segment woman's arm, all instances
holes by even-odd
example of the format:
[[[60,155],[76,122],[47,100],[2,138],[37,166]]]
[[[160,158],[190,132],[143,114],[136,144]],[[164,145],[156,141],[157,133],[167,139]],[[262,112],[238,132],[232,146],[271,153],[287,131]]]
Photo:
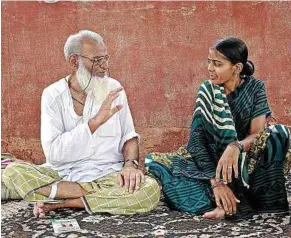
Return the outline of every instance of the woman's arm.
[[[233,169],[235,173],[235,177],[238,177],[238,160],[240,151],[239,148],[232,144],[228,145],[218,163],[216,171],[216,179],[211,179],[210,181],[213,188],[214,195],[215,195],[216,203],[218,207],[223,207],[226,213],[236,212],[236,202],[239,202],[232,192],[231,192],[226,184],[232,181],[232,175]],[[266,121],[266,115],[262,115],[255,118],[251,121],[250,132],[249,136],[248,136],[243,140],[241,142],[243,145],[245,152],[249,151],[252,142],[257,135],[264,129]],[[220,176],[222,170],[223,180],[224,184],[220,183]],[[220,187],[215,190],[214,190],[215,187]]]
[[[234,169],[235,177],[238,177],[238,160],[240,151],[238,147],[234,144],[230,143],[226,148],[218,163],[216,170],[216,181],[219,182],[220,180],[221,172],[222,170],[222,178],[224,183],[230,183],[232,180],[232,173]],[[242,143],[244,152],[248,152],[250,148],[251,144],[256,136],[264,129],[266,121],[266,115],[262,115],[255,118],[251,121],[250,131],[249,136],[247,136],[244,140],[240,141]]]
[[[243,145],[245,153],[246,152],[248,152],[250,148],[250,146],[256,136],[263,130],[264,130],[266,121],[266,115],[262,115],[255,118],[251,121],[250,131],[249,136],[248,136],[243,140],[241,142]]]

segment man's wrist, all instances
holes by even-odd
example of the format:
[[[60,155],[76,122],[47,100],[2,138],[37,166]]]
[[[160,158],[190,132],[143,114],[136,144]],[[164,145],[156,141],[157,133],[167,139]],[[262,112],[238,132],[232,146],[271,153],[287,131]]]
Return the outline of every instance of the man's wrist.
[[[91,132],[92,133],[94,133],[101,125],[101,124],[92,118],[92,119],[89,120],[88,125]]]
[[[138,169],[139,164],[138,160],[134,159],[126,159],[124,162],[123,167],[133,167],[137,169]]]

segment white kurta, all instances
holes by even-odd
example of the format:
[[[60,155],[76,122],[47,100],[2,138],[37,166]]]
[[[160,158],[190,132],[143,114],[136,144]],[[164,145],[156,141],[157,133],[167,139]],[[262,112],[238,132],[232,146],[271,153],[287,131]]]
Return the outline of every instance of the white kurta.
[[[133,121],[124,90],[120,92],[120,96],[114,100],[112,107],[122,103],[123,108],[113,116],[104,124],[100,126],[92,135],[87,122],[96,115],[101,105],[95,104],[93,95],[90,91],[87,96],[83,112],[83,116],[78,116],[75,112],[70,91],[66,80],[68,76],[45,88],[43,92],[41,103],[41,141],[44,152],[46,158],[46,162],[43,166],[49,167],[58,171],[60,176],[64,176],[64,179],[70,181],[89,182],[104,176],[112,172],[120,171],[124,161],[122,153],[122,149],[125,142],[130,139],[139,136],[135,131]],[[119,82],[112,78],[108,78],[110,91],[121,86]]]

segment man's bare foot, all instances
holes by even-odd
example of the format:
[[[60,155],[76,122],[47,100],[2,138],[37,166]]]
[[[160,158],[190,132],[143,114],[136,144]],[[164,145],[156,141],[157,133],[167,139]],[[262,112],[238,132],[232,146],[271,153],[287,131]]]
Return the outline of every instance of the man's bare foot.
[[[55,210],[64,206],[63,205],[62,203],[48,203],[38,202],[36,203],[35,203],[33,212],[35,216],[40,218],[45,217],[45,213],[49,212],[50,211]]]
[[[204,218],[209,219],[224,219],[225,217],[225,213],[224,209],[217,207],[215,209],[210,212],[206,212],[203,216]]]
[[[35,203],[33,212],[36,217],[44,217],[47,212],[61,208],[79,208],[84,209],[85,207],[81,198],[76,198],[78,199],[70,199],[63,201],[65,202],[57,203],[47,203],[39,202]]]

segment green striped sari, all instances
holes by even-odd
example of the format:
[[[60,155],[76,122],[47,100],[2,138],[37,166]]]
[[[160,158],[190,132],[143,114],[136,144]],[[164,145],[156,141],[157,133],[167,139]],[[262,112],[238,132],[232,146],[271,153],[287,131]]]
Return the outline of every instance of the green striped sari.
[[[192,213],[200,214],[213,209],[215,205],[214,199],[209,180],[215,176],[217,163],[226,147],[232,141],[244,139],[248,134],[250,127],[251,120],[261,115],[270,116],[271,112],[268,105],[264,83],[250,76],[230,95],[226,96],[223,87],[219,85],[212,85],[210,81],[206,81],[200,86],[193,115],[190,137],[187,145],[180,148],[178,152],[170,153],[151,153],[146,156],[146,165],[150,173],[162,183],[165,199],[171,208]],[[239,178],[234,180],[229,186],[241,202],[238,206],[237,217],[247,217],[252,215],[256,212],[279,212],[288,211],[288,205],[285,187],[285,179],[283,175],[283,164],[288,165],[291,156],[288,154],[289,161],[286,156],[290,143],[290,132],[285,126],[276,125],[265,129],[254,141],[248,153],[241,153],[239,160]]]

